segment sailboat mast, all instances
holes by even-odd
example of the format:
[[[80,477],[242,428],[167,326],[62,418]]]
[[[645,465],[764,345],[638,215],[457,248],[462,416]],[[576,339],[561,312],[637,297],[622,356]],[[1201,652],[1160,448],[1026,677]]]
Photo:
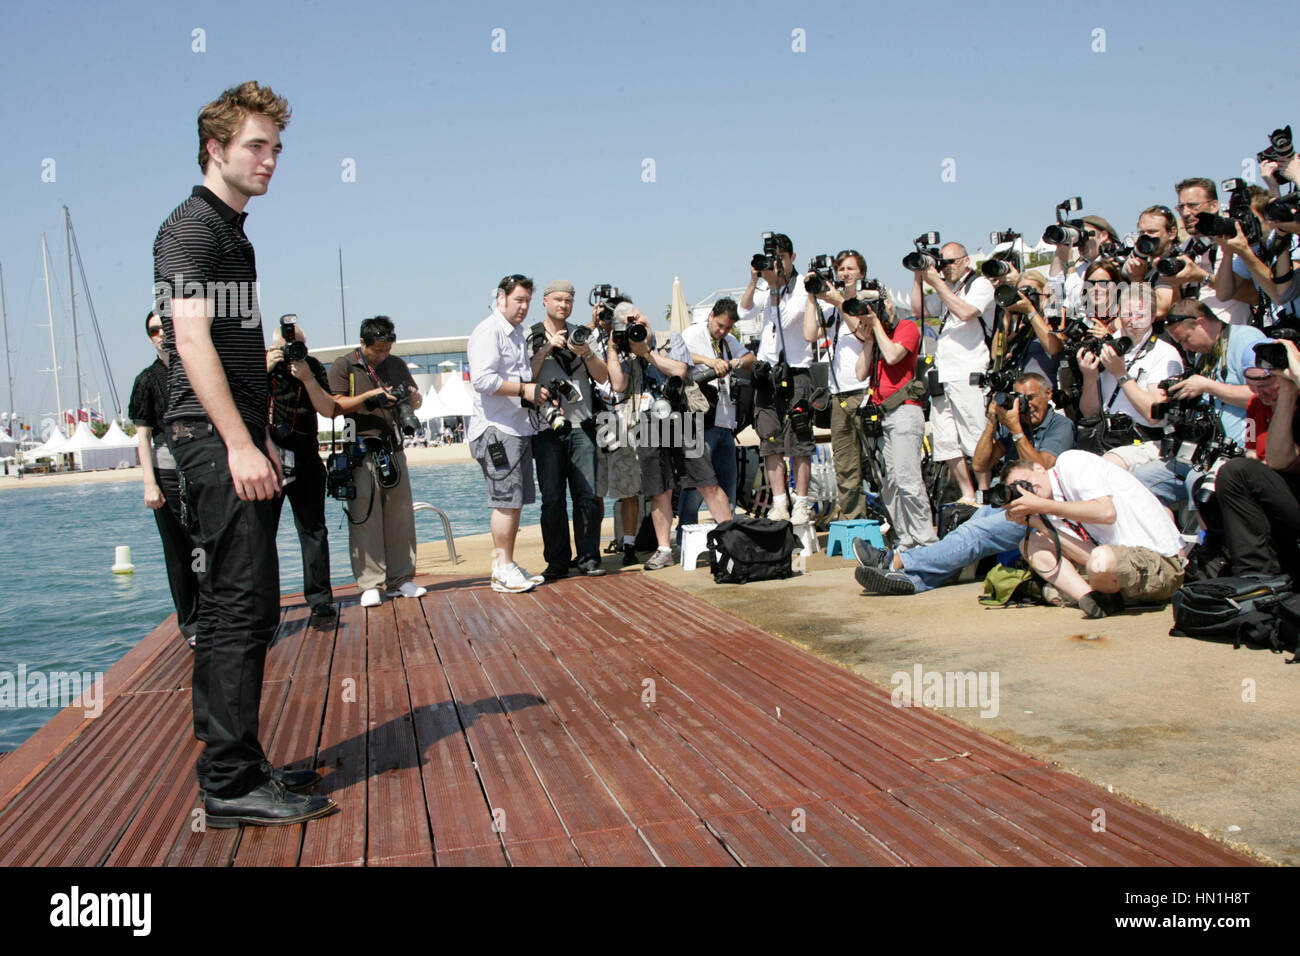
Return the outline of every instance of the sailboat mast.
[[[63,422],[63,413],[59,383],[58,369],[50,291],[48,260],[46,239],[44,233],[41,234],[43,267],[47,305],[47,314],[49,321],[50,335],[53,366],[51,370],[54,376],[57,414],[56,428],[62,428]]]
[[[12,425],[14,409],[13,396],[13,382],[7,320],[7,310],[5,298],[2,267],[0,267],[0,314],[3,318],[3,324],[5,339],[5,347],[8,382],[8,406],[9,420]]]
[[[73,332],[74,360],[76,375],[77,397],[77,410],[74,416],[78,423],[81,419],[81,410],[83,406],[82,381],[79,359],[79,344],[75,300],[75,289],[73,279],[70,213],[66,204],[63,208],[65,216],[65,237],[67,245],[68,280]]]
[[[340,297],[343,331],[343,342],[347,344],[348,340],[346,325],[346,311],[344,294],[343,264],[341,246],[338,250],[339,264],[339,275]]]

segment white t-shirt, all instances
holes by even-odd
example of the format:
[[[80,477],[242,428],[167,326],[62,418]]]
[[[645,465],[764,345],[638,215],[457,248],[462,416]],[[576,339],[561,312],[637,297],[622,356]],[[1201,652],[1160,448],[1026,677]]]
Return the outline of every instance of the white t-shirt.
[[[937,293],[932,293],[924,298],[925,315],[940,315],[942,320],[935,356],[939,381],[968,384],[970,373],[987,371],[991,357],[984,337],[993,328],[995,304],[994,287],[988,279],[978,275],[972,281],[969,273],[957,288],[958,296],[964,301],[978,308],[981,314],[977,319],[963,321],[951,314]]]
[[[719,356],[714,347],[714,341],[708,330],[707,321],[693,324],[680,334],[691,354],[700,355],[716,355],[723,358],[740,359],[751,353],[733,335],[728,334],[718,344],[723,353]],[[735,407],[730,398],[729,375],[714,380],[711,384],[718,389],[718,401],[714,423],[716,427],[734,428],[736,421]],[[708,367],[700,363],[693,363],[692,372],[702,370]],[[721,348],[725,342],[726,349]]]
[[[830,389],[834,394],[857,391],[866,388],[870,377],[870,369],[867,379],[858,379],[857,374],[857,363],[865,348],[865,343],[856,336],[848,327],[842,315],[837,312],[833,314],[836,320],[827,331],[831,349],[830,360],[831,364]]]
[[[803,333],[803,321],[807,297],[802,275],[796,273],[791,284],[787,286],[779,301],[781,336],[776,332],[778,306],[771,304],[771,291],[765,288],[755,290],[751,309],[738,309],[739,320],[748,320],[761,312],[763,317],[758,359],[773,364],[778,362],[783,339],[788,364],[793,368],[807,368],[813,363],[813,344],[805,340]],[[830,307],[824,303],[818,303],[825,316]]]
[[[1057,500],[1080,502],[1110,497],[1117,516],[1113,524],[1083,523],[1083,527],[1097,544],[1148,548],[1166,556],[1179,555],[1183,546],[1182,538],[1168,513],[1152,493],[1131,473],[1088,452],[1072,449],[1062,453],[1048,473],[1054,496]],[[1061,517],[1048,516],[1058,528],[1068,529],[1069,525]]]
[[[1161,339],[1154,339],[1154,346],[1136,362],[1132,361],[1146,344],[1136,345],[1124,358],[1128,373],[1138,385],[1146,389],[1182,372],[1184,367],[1181,356],[1173,346]],[[1101,413],[1106,414],[1128,414],[1136,424],[1149,427],[1164,426],[1163,417],[1154,423],[1149,422],[1135,407],[1123,391],[1115,399],[1108,413],[1105,408],[1116,388],[1117,378],[1103,368],[1099,378],[1101,402]]]

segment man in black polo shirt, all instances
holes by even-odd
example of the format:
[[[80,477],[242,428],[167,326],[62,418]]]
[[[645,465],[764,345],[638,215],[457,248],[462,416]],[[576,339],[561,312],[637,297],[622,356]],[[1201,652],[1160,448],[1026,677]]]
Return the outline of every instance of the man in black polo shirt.
[[[326,474],[318,449],[317,413],[332,419],[336,410],[323,365],[309,354],[297,361],[285,361],[286,338],[306,348],[306,338],[294,315],[285,315],[274,333],[266,358],[271,395],[271,438],[281,451],[281,462],[284,475],[283,494],[275,499],[277,526],[285,497],[290,501],[302,552],[305,601],[316,618],[332,618],[336,613],[333,605],[328,540],[325,513]]]
[[[180,632],[192,648],[196,643],[199,584],[193,567],[192,542],[182,523],[178,474],[175,461],[163,439],[163,418],[167,409],[169,352],[165,346],[163,320],[155,311],[149,311],[145,327],[158,356],[153,364],[139,374],[134,383],[129,406],[130,417],[137,427],[138,451],[143,477],[145,505],[153,511],[160,535],[168,579]]]
[[[386,588],[389,596],[419,598],[427,589],[414,584],[416,543],[412,495],[396,410],[397,402],[389,387],[405,385],[410,392],[404,400],[417,410],[423,399],[403,359],[390,354],[396,340],[395,327],[388,316],[377,316],[362,321],[360,347],[336,359],[329,368],[328,381],[339,411],[349,418],[354,439],[366,446],[364,462],[353,470],[357,494],[348,507],[351,561],[363,607],[378,606],[382,600],[381,588]]]
[[[253,248],[243,231],[247,199],[266,193],[281,147],[279,134],[291,116],[286,100],[248,81],[203,108],[199,115],[199,161],[204,183],[162,223],[154,245],[155,290],[170,352],[168,409],[164,417],[165,435],[182,477],[182,494],[201,559],[198,633],[192,685],[195,735],[205,746],[196,766],[208,827],[293,824],[332,812],[333,800],[303,793],[321,780],[313,771],[272,769],[258,740],[260,698],[265,655],[279,619],[279,582],[273,500],[281,488],[278,454],[267,437],[267,380]]]

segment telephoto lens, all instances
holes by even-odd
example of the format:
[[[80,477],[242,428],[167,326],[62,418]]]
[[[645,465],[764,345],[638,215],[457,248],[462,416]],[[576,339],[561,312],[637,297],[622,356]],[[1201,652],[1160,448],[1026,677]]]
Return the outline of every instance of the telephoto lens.
[[[1043,241],[1054,244],[1073,246],[1079,245],[1082,239],[1082,232],[1078,228],[1061,224],[1053,224],[1046,228],[1043,235]]]
[[[1011,264],[1005,260],[997,259],[990,259],[981,264],[980,271],[983,276],[990,279],[996,279],[1001,278],[1007,275],[1011,272],[1012,268]]]
[[[571,345],[581,346],[586,345],[590,338],[592,329],[587,326],[578,326],[571,333],[568,340]]]
[[[648,340],[649,330],[645,325],[638,322],[630,322],[627,327],[626,333],[627,339],[630,343],[639,343]]]
[[[1134,241],[1134,250],[1137,255],[1148,259],[1154,256],[1158,251],[1160,244],[1160,239],[1156,237],[1143,234]]]

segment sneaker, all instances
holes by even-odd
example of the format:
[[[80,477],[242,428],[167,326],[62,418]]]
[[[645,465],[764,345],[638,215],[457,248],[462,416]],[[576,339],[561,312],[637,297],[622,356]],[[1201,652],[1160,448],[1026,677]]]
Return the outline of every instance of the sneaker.
[[[863,538],[853,538],[852,543],[853,554],[861,567],[873,567],[886,571],[892,570],[892,555],[888,550],[878,549]]]
[[[796,501],[789,518],[792,525],[799,526],[808,524],[813,520],[813,516],[807,501]]]
[[[1085,617],[1091,619],[1100,619],[1112,614],[1120,613],[1125,609],[1123,595],[1116,593],[1104,593],[1093,590],[1088,592],[1077,601],[1080,610],[1084,612]]]
[[[523,576],[535,585],[539,585],[546,582],[544,575],[538,574],[533,574],[529,572],[521,566],[516,564]]]
[[[387,592],[389,597],[395,597],[418,598],[427,594],[427,588],[420,586],[416,586],[413,582],[409,581],[404,583],[398,588]]]
[[[790,520],[791,514],[786,503],[775,504],[770,508],[766,517],[771,520],[777,521]]]
[[[665,568],[675,564],[675,561],[671,550],[657,549],[648,561],[644,564],[644,569],[648,571],[653,571]]]
[[[578,566],[581,573],[585,576],[601,576],[607,574],[606,570],[602,567],[598,558],[592,557],[581,561]]]
[[[855,579],[863,589],[873,594],[884,595],[913,595],[916,590],[915,585],[906,573],[899,571],[888,571],[872,566],[863,566],[855,569]]]
[[[553,582],[567,577],[570,569],[566,566],[552,566],[548,565],[545,569],[542,576],[545,582]]]
[[[362,595],[360,602],[361,607],[374,607],[380,605],[382,601],[381,591],[377,588],[371,588],[365,590]]]
[[[622,567],[628,567],[637,564],[639,561],[634,545],[624,543],[623,550]]]
[[[536,587],[538,582],[534,581],[518,564],[513,563],[503,568],[494,568],[492,574],[492,587],[494,591],[509,593],[521,593],[529,591]]]

